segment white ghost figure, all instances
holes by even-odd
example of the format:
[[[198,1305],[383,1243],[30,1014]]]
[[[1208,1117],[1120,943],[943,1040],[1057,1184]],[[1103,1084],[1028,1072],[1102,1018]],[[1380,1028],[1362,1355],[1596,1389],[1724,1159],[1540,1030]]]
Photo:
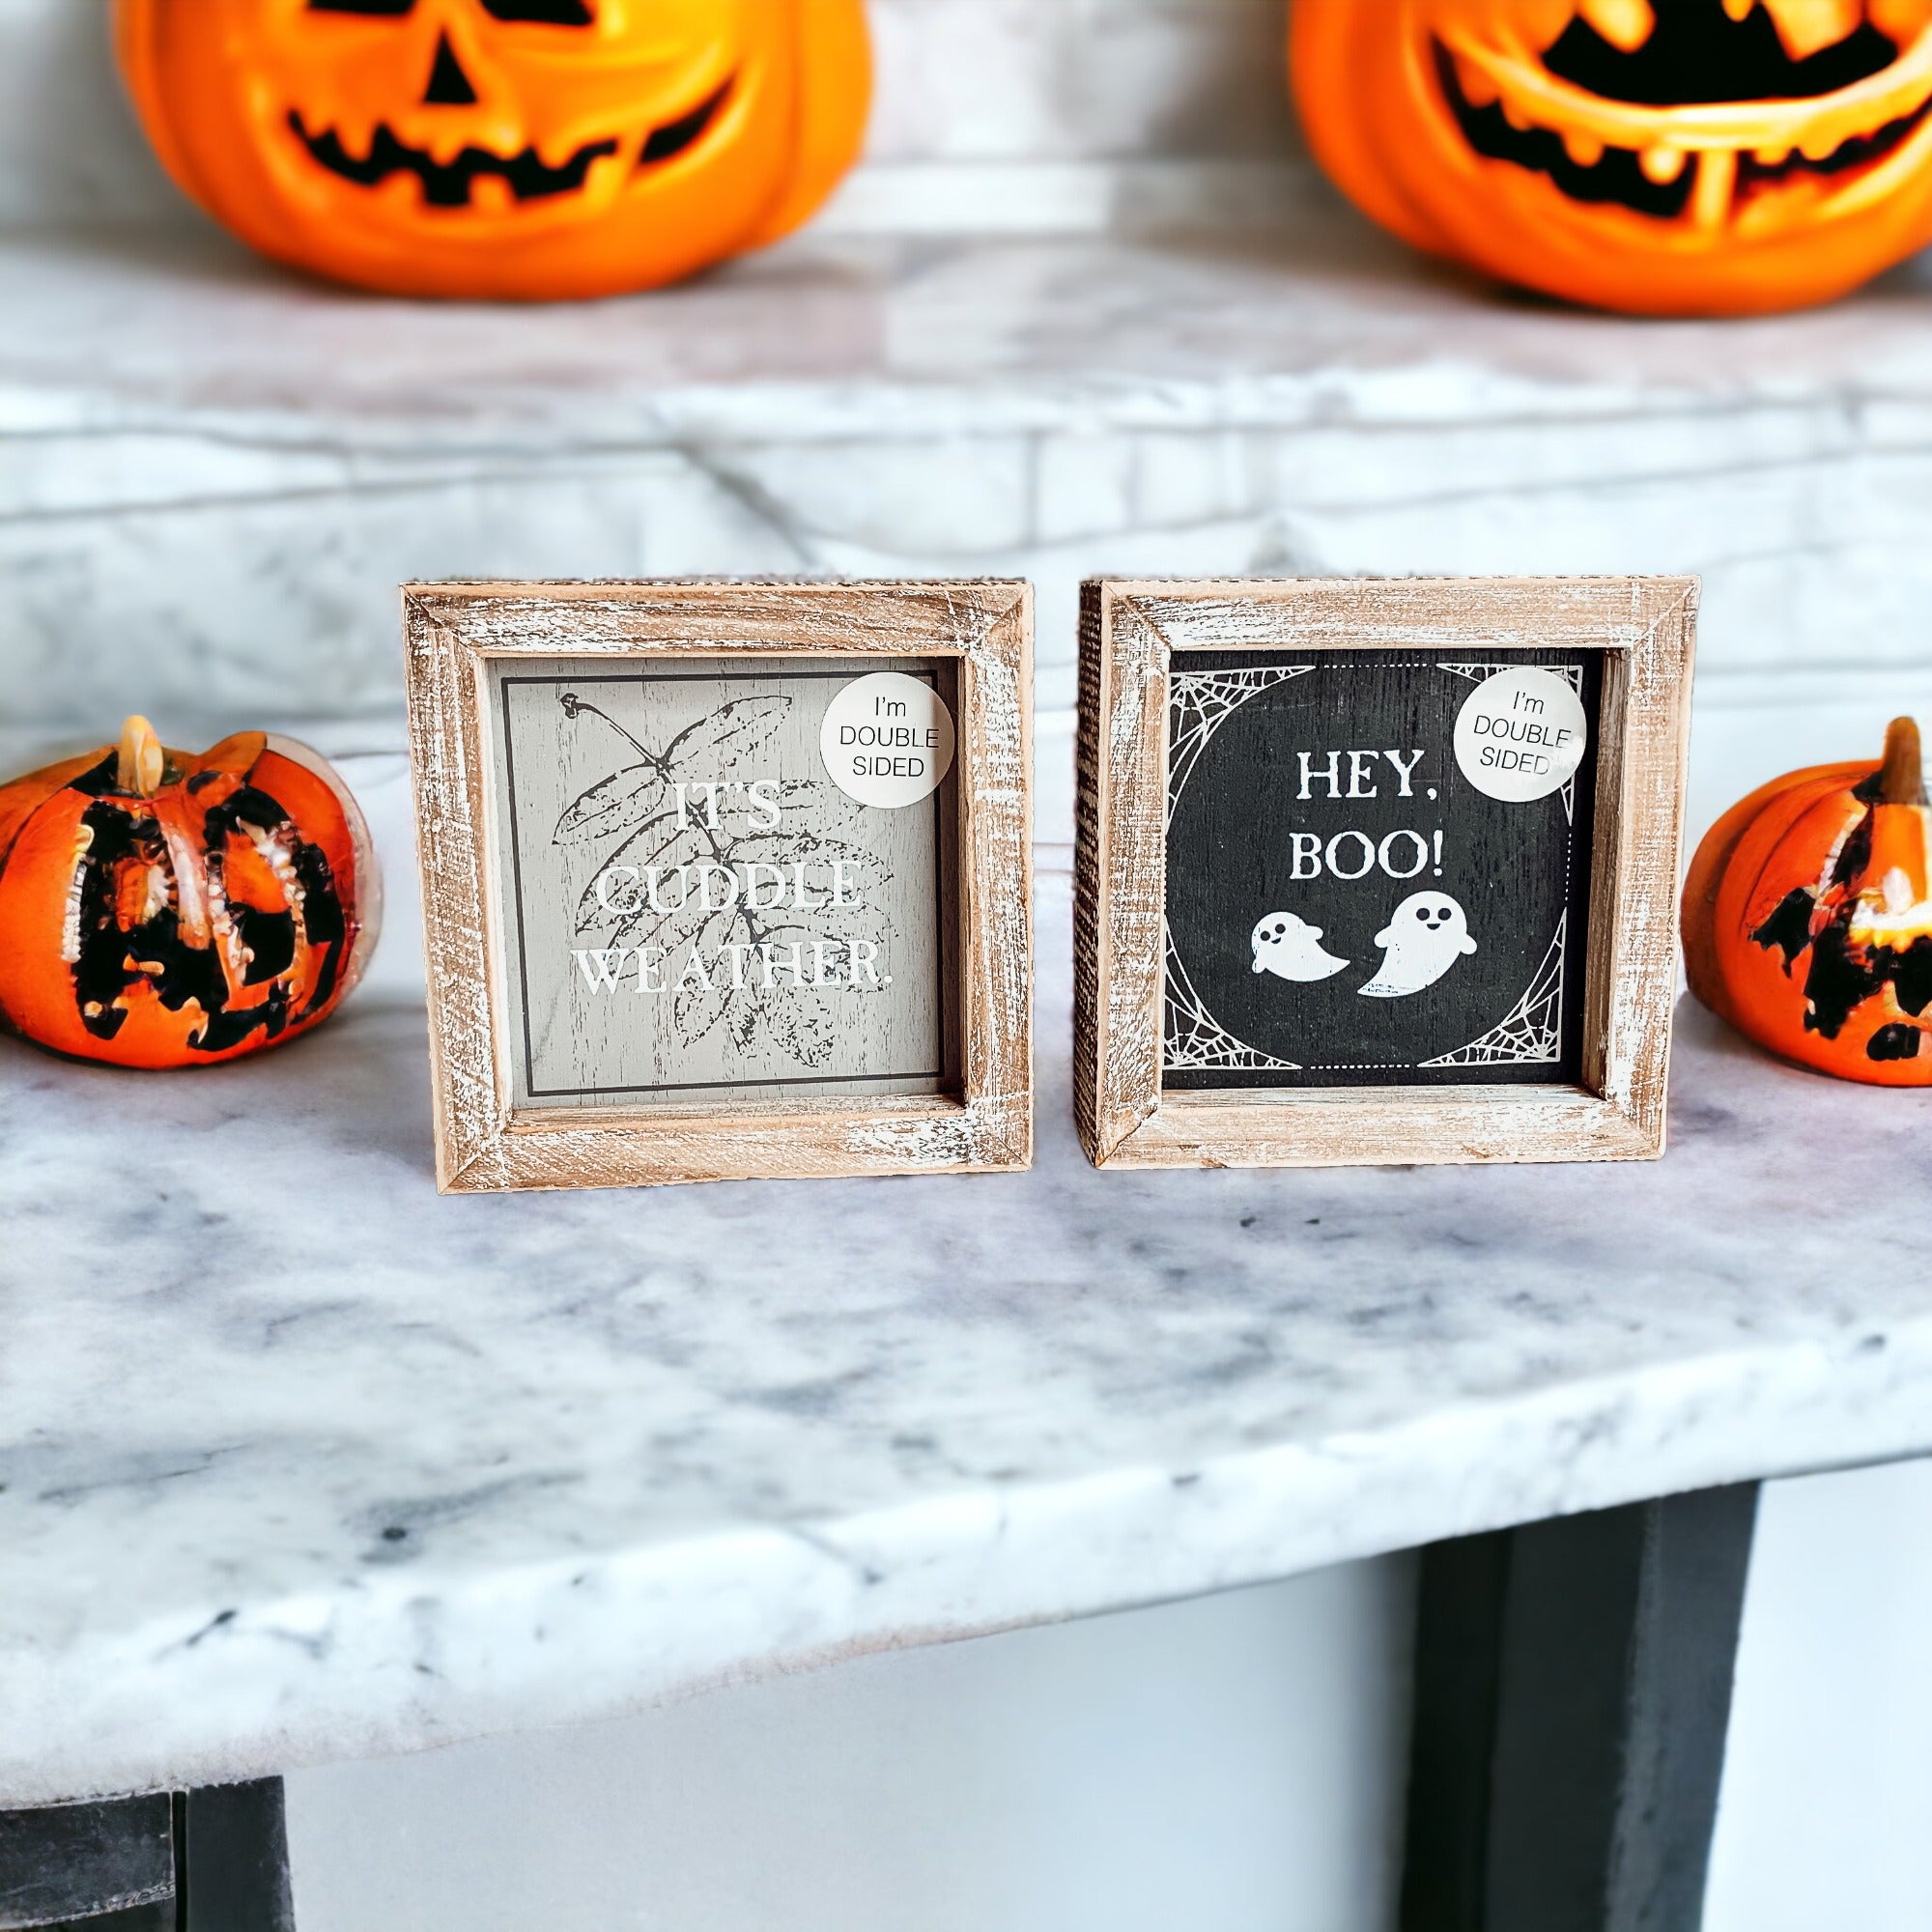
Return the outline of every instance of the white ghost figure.
[[[1350,962],[1328,953],[1319,945],[1323,931],[1291,913],[1275,912],[1263,917],[1252,932],[1253,971],[1257,974],[1267,972],[1290,981],[1310,982],[1322,980],[1346,969]]]
[[[1403,900],[1373,943],[1385,949],[1383,960],[1374,979],[1357,990],[1366,997],[1396,998],[1411,995],[1436,982],[1461,957],[1477,952],[1476,942],[1468,935],[1466,917],[1459,901],[1439,892],[1427,891],[1414,894]]]

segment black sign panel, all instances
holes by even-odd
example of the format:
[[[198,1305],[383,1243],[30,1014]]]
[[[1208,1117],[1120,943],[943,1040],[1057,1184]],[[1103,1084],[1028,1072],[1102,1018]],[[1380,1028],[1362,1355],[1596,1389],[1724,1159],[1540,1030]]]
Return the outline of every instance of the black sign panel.
[[[1572,1082],[1578,1078],[1601,663],[1596,651],[1479,652],[1178,652],[1171,673],[1164,1085],[1174,1089]],[[1585,753],[1567,781],[1554,781],[1581,740]],[[1462,719],[1467,769],[1456,748]],[[1534,667],[1545,678],[1508,678]]]

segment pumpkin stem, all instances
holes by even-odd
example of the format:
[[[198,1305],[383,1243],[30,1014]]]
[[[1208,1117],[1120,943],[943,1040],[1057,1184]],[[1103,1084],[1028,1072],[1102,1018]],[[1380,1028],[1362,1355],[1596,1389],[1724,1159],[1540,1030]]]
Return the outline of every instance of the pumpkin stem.
[[[1913,718],[1903,717],[1893,720],[1888,729],[1884,760],[1877,775],[1877,795],[1879,803],[1925,807],[1926,800],[1919,728]]]
[[[133,715],[125,722],[119,744],[116,780],[119,790],[145,798],[154,796],[160,786],[165,765],[164,750],[150,722],[143,716]]]

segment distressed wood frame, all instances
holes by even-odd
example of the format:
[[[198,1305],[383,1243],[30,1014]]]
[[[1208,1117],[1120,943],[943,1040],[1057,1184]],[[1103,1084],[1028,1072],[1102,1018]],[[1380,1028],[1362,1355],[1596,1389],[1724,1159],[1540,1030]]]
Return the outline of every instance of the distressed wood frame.
[[[443,1192],[634,1185],[708,1179],[994,1171],[1026,1168],[1032,1156],[1031,970],[1031,586],[1010,581],[905,582],[456,582],[403,587],[412,756],[425,915],[438,1181]],[[498,750],[486,689],[492,661],[566,655],[636,662],[682,653],[823,659],[917,656],[957,664],[958,875],[952,950],[961,1084],[958,1094],[736,1101],[713,1110],[562,1110],[512,1106],[502,899],[495,876],[493,760]]]
[[[1698,582],[1690,578],[1087,582],[1082,589],[1075,887],[1075,1114],[1083,1145],[1098,1167],[1271,1166],[1653,1159],[1663,1151],[1671,1013],[1676,990],[1676,896]],[[1575,1084],[1162,1091],[1169,665],[1190,650],[1372,650],[1467,647],[1490,655],[1548,646],[1602,649],[1604,669],[1584,1002],[1583,1080]]]

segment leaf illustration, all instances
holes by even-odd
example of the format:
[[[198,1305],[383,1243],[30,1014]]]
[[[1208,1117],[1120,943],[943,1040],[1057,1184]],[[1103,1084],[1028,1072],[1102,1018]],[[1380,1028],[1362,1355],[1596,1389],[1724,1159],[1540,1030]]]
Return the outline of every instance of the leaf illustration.
[[[848,950],[856,940],[866,940],[883,950],[896,932],[891,917],[877,906],[862,903],[807,914],[784,914],[783,923],[768,927],[762,936],[773,944],[789,945],[795,942],[808,944],[814,939]],[[845,978],[849,971],[841,955],[836,963],[838,972]],[[835,962],[828,959],[828,970],[832,970]]]
[[[769,743],[793,704],[789,696],[751,696],[729,701],[689,726],[673,739],[664,754],[663,767],[672,781],[712,775],[709,770],[700,772],[696,768],[739,760]]]
[[[602,875],[620,865],[636,867],[640,875],[651,866],[671,873],[681,864],[696,864],[709,856],[709,846],[701,831],[692,825],[680,826],[673,810],[655,817],[603,856],[579,898],[575,927],[580,933],[603,929],[614,916],[627,923],[641,915],[614,913],[598,902],[597,888]],[[622,881],[625,898],[644,899],[647,882],[641,876],[636,881]],[[661,900],[672,889],[661,884]]]
[[[661,947],[668,960],[697,939],[712,919],[720,916],[707,902],[710,876],[698,877],[694,870],[688,894],[682,881],[666,880],[659,900],[670,910],[659,912],[646,902],[625,918],[612,935],[613,943]],[[724,909],[736,915],[739,908]]]
[[[727,1039],[742,1054],[768,1047],[813,1070],[831,1064],[855,993],[878,990],[867,984],[820,989],[792,981],[788,961],[774,961],[768,985],[758,946],[800,947],[804,971],[810,972],[814,941],[827,945],[826,969],[848,980],[854,943],[864,940],[883,952],[895,927],[878,901],[893,876],[880,855],[843,836],[858,827],[867,809],[823,779],[782,780],[776,792],[781,820],[775,830],[746,830],[741,810],[712,824],[712,794],[691,795],[682,811],[669,806],[672,785],[708,785],[773,740],[794,704],[790,696],[747,696],[720,705],[681,730],[660,753],[574,692],[559,698],[572,722],[596,718],[639,755],[575,799],[558,818],[555,844],[603,847],[576,903],[577,931],[600,935],[604,946],[661,948],[664,984],[670,989],[669,1024],[686,1046],[701,1041],[723,1023]],[[744,896],[748,867],[777,867],[790,881],[801,867],[808,893],[829,900],[836,863],[847,904],[802,907],[749,906]],[[715,911],[706,901],[719,883],[713,867],[732,870],[741,884],[735,904]],[[616,883],[619,907],[606,907],[597,896],[598,880],[617,865],[638,870]],[[658,868],[662,910],[649,905],[647,871]],[[724,948],[744,946],[737,981]],[[689,971],[695,956],[705,982]]]
[[[749,944],[742,911],[735,908],[713,915],[701,927],[693,955],[704,970],[708,983],[700,987],[694,979],[680,979],[673,1001],[672,1020],[682,1039],[693,1044],[706,1037],[719,1022],[734,996],[742,997],[742,989],[733,985],[730,962],[720,954],[726,944]]]
[[[777,796],[784,821],[809,812],[816,830],[824,834],[845,830],[857,824],[869,808],[827,780],[788,780],[781,782]]]
[[[892,881],[881,855],[839,839],[801,829],[778,834],[757,834],[735,841],[730,849],[731,860],[742,867],[753,863],[780,867],[788,872],[797,865],[806,866],[805,882],[809,893],[829,898],[833,886],[832,865],[838,862],[843,867],[839,882],[841,897],[873,898]]]
[[[820,1068],[828,1064],[838,1042],[839,1016],[833,994],[777,984],[769,990],[760,985],[749,989],[743,1004],[748,1017],[744,1043],[748,1048],[763,1040],[778,1046],[809,1068]]]
[[[661,766],[653,764],[636,764],[612,773],[577,798],[559,816],[552,843],[572,844],[632,830],[648,819],[665,800],[666,782]]]

